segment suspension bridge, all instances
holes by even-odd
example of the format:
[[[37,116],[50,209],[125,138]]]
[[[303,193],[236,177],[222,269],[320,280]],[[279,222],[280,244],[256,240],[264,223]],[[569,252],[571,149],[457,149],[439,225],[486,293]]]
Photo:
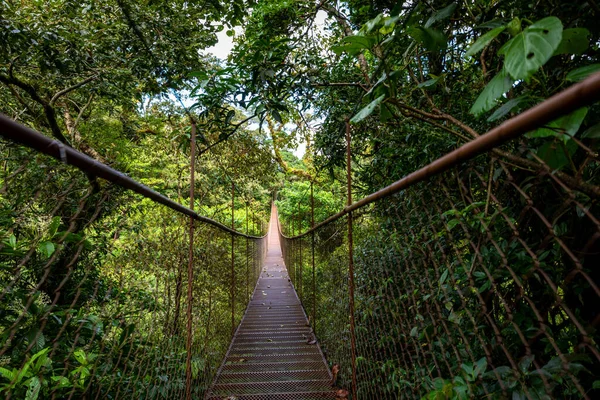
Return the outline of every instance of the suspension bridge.
[[[322,221],[316,221],[313,191],[291,221],[312,227],[303,233],[278,217],[272,207],[268,228],[245,208],[245,226],[236,225],[235,212],[244,213],[232,187],[231,226],[194,212],[193,181],[188,208],[114,169],[6,117],[0,116],[2,167],[0,183],[0,391],[6,398],[99,399],[286,399],[507,398],[598,398],[600,367],[598,324],[600,229],[598,202],[600,189],[593,177],[551,167],[535,153],[522,154],[518,142],[531,140],[526,133],[600,99],[600,75],[593,75],[386,187],[353,203],[352,198],[351,129],[346,125],[347,159],[347,207]],[[587,141],[572,138],[584,165],[597,165],[599,158]]]

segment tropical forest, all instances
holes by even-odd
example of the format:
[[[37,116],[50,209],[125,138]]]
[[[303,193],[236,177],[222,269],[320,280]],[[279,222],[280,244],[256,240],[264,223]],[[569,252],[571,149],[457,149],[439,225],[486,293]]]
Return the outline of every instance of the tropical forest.
[[[235,400],[290,399],[596,399],[600,391],[600,0],[0,0],[0,396],[9,399],[208,399]]]

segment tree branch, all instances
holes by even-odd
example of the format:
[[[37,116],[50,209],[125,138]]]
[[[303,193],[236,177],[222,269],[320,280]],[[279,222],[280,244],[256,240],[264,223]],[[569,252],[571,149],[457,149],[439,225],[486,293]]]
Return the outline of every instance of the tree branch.
[[[7,85],[14,85],[25,91],[31,98],[42,106],[53,136],[63,143],[70,145],[68,140],[63,134],[57,122],[55,112],[53,107],[39,95],[33,86],[14,77],[7,77],[0,74],[0,82],[1,82]]]
[[[582,180],[578,179],[558,170],[554,171],[550,171],[548,166],[542,163],[529,160],[495,147],[491,152],[498,156],[511,162],[521,167],[530,169],[538,173],[551,173],[565,184],[594,198],[600,198],[600,187],[588,183]],[[407,109],[425,118],[436,120],[444,120],[449,122],[463,130],[474,138],[481,136],[477,131],[461,121],[448,114],[436,109],[434,114],[407,105],[396,99],[390,98],[387,101],[402,108]]]
[[[352,36],[353,32],[349,23],[346,17],[340,11],[333,7],[322,2],[320,7],[327,12],[333,15],[333,16],[343,29],[345,36]],[[359,53],[358,57],[360,68],[366,83],[370,86],[369,70],[367,61],[363,53]]]
[[[359,87],[365,91],[368,91],[368,88],[364,85],[360,83],[347,82],[324,82],[320,83],[315,83],[311,84],[311,86],[318,87]]]
[[[99,76],[97,75],[93,75],[74,85],[58,92],[53,96],[49,103],[50,106],[53,106],[58,98],[76,89],[97,78]]]
[[[197,156],[198,157],[207,152],[217,145],[227,140],[236,133],[239,128],[245,123],[252,119],[252,118],[256,117],[256,114],[253,114],[253,115],[243,120],[237,124],[233,125],[235,126],[233,130],[222,138],[202,149],[198,151]]]

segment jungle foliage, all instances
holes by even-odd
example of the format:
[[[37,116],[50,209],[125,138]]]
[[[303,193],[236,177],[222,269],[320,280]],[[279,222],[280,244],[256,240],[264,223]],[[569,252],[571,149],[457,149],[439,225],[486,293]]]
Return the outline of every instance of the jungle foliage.
[[[230,226],[231,184],[236,188],[234,227],[260,235],[274,190],[285,234],[301,233],[311,226],[310,188],[313,184],[317,223],[346,205],[346,120],[351,124],[353,193],[355,200],[399,179],[600,69],[600,8],[597,1],[524,0],[334,1],[285,0],[231,1],[6,1],[0,3],[0,112],[124,172],[185,205],[189,202],[190,116],[197,123],[196,210]],[[362,344],[378,351],[359,357],[361,390],[380,398],[392,398],[401,391],[434,399],[477,397],[515,398],[578,397],[572,376],[593,396],[600,367],[580,344],[580,330],[574,329],[560,304],[576,310],[591,343],[598,343],[598,313],[591,281],[570,276],[574,263],[598,286],[599,240],[593,241],[600,189],[597,155],[600,133],[599,107],[595,104],[561,118],[454,171],[438,184],[423,185],[358,213],[356,234],[357,321],[376,330],[377,337]],[[2,391],[17,397],[78,396],[91,388],[107,396],[166,398],[184,385],[183,318],[166,311],[184,308],[181,269],[187,258],[185,220],[111,185],[3,142],[0,273],[5,299],[0,310]],[[331,362],[344,360],[339,386],[349,387],[348,326],[345,225],[335,223],[317,231],[317,333]],[[223,260],[231,249],[216,231],[197,235],[197,256],[204,266],[195,287],[195,318],[217,321],[211,328],[199,327],[198,337],[212,338],[194,360],[194,374],[206,385],[228,343],[230,294]],[[469,340],[439,333],[439,326],[422,317],[438,303],[443,323],[481,337],[494,337],[482,314],[470,315],[484,304],[502,325],[515,366],[498,348],[469,348]],[[236,43],[226,62],[204,53],[223,29]],[[397,354],[420,355],[424,348],[442,367],[417,363],[411,369]],[[298,269],[302,300],[311,300],[307,255]],[[119,356],[141,352],[154,371],[132,368],[140,361]],[[550,290],[534,269],[543,265],[560,290]],[[543,331],[524,299],[542,303]],[[512,266],[527,284],[502,270],[485,272],[488,265]],[[301,144],[306,150],[300,160],[290,152]],[[183,92],[195,103],[187,108],[178,98]],[[172,350],[155,355],[151,342]],[[525,334],[511,327],[511,320],[526,325]],[[549,223],[532,217],[531,204]],[[399,310],[407,310],[409,317],[398,323]],[[89,372],[99,365],[105,368],[96,377]],[[243,246],[233,251],[242,264]],[[569,356],[558,364],[557,351]],[[566,257],[565,247],[577,256]]]

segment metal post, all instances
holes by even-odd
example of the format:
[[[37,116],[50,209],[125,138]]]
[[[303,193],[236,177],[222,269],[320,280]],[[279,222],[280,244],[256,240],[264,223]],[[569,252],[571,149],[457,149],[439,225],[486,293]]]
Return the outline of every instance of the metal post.
[[[189,248],[188,277],[187,300],[187,329],[186,352],[186,380],[185,399],[191,400],[192,394],[192,370],[191,366],[192,350],[192,313],[193,291],[193,258],[194,236],[194,218],[190,216],[189,236],[190,240]],[[196,132],[196,125],[192,119],[191,135],[190,174],[190,209],[194,210],[195,169]]]
[[[249,240],[250,239],[246,238],[246,298],[248,301],[249,297]],[[246,233],[248,236],[249,232],[248,209],[248,202],[246,202],[245,212],[246,228]]]
[[[355,325],[354,283],[353,241],[353,215],[351,211],[348,215],[348,234],[349,272],[349,295],[350,317],[350,328],[352,368],[352,399],[357,400],[357,384],[356,361],[356,348]],[[351,146],[350,125],[348,120],[346,120],[346,135],[347,149],[346,153],[347,171],[347,205],[352,205],[352,194],[351,187],[352,183],[351,176]]]
[[[303,265],[302,242],[303,238],[299,238],[301,239],[298,239],[299,243],[299,267],[300,265],[299,274],[299,286],[298,284],[299,291],[299,295],[302,300],[304,300],[302,296],[303,290]],[[302,220],[300,210],[300,204],[298,204],[298,233],[300,234],[302,230]]]
[[[233,234],[231,234],[231,315],[232,337],[234,336],[235,330],[235,247],[234,249],[235,242],[235,238]],[[235,186],[232,181],[232,196],[231,211],[232,209],[231,225],[232,229],[235,229],[235,217],[234,215],[235,207],[234,203],[235,199]]]
[[[297,248],[296,243],[295,241],[291,241],[292,245],[292,250],[291,263],[293,264],[294,268],[294,285],[296,290],[298,290],[298,283],[297,264],[297,260],[296,256]],[[297,228],[297,217],[292,216],[292,236],[296,236],[295,235],[297,231],[296,226]]]
[[[312,312],[313,330],[316,336],[316,284],[315,261],[315,234],[314,229],[311,233],[312,273]],[[311,229],[314,228],[315,223],[314,220],[314,202],[313,181],[311,181]]]
[[[256,274],[258,266],[257,265],[257,258],[258,254],[253,254],[253,283],[256,284],[257,278],[256,279]],[[256,224],[254,212],[252,212],[252,228],[253,236],[256,232],[255,233],[256,228]]]

